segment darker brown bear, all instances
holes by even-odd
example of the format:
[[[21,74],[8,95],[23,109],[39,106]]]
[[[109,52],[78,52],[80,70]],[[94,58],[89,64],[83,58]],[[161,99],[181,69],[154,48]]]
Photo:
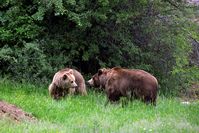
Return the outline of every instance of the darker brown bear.
[[[108,98],[111,101],[118,101],[122,95],[126,97],[131,98],[131,97],[140,99],[147,103],[151,103],[155,105],[156,103],[157,94],[158,88],[158,84],[157,80],[154,76],[147,72],[142,70],[134,69],[126,69],[115,67],[116,68],[108,69],[100,69],[97,74],[94,75],[92,79],[87,82],[92,86],[97,87],[96,84],[97,82],[99,86],[104,87]]]
[[[89,85],[96,88],[105,89],[105,85],[107,81],[110,76],[111,69],[110,69],[102,68],[104,69],[100,69],[99,68],[98,73],[94,74],[96,75],[93,75],[91,79],[87,81],[88,85]]]

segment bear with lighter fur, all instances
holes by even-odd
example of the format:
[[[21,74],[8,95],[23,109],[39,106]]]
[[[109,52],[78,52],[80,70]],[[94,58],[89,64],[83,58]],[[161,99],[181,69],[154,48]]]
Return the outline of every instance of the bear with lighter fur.
[[[50,84],[48,89],[49,91],[50,96],[54,99],[60,99],[62,97],[66,96],[67,94],[71,95],[76,94],[87,95],[86,87],[84,78],[83,77],[81,74],[81,73],[74,69],[66,68],[61,70],[60,70],[54,75],[52,83]]]

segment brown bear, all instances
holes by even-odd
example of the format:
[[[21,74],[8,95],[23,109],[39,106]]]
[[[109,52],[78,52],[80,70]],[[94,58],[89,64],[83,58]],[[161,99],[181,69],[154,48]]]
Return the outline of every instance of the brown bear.
[[[100,69],[88,82],[89,85],[95,87],[100,87],[104,88],[107,95],[109,101],[117,101],[121,98],[120,97],[124,96],[128,98],[137,98],[142,100],[146,103],[151,103],[156,106],[156,101],[158,88],[158,84],[157,80],[154,76],[147,72],[142,70],[136,69],[127,69],[116,67],[115,67],[111,69]]]
[[[111,69],[103,68],[101,69],[100,70],[99,68],[98,73],[94,74],[96,75],[93,75],[91,79],[87,81],[87,84],[92,87],[99,88],[100,90],[104,90],[105,89],[105,85],[108,79],[111,75]]]
[[[85,85],[85,81],[81,73],[74,69],[66,68],[59,71],[54,75],[52,83],[50,84],[48,89],[49,91],[50,96],[54,99],[59,99],[61,97],[66,96],[64,95],[69,94],[80,93],[82,95],[87,95],[86,87]]]

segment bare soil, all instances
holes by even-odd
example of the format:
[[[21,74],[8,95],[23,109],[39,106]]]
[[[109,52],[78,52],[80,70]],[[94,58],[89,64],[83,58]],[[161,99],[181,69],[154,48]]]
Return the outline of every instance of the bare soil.
[[[23,111],[23,110],[19,108],[12,104],[10,104],[4,101],[0,101],[0,119],[7,117],[18,122],[23,121],[35,121],[36,119],[35,117],[28,113]]]

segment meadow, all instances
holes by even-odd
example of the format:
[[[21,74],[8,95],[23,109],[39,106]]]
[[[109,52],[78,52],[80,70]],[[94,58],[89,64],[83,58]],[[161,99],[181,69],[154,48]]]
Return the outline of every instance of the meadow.
[[[74,96],[69,96],[58,101],[53,100],[49,97],[47,87],[36,86],[36,85],[25,83],[15,83],[5,80],[0,80],[0,100],[6,101],[19,107],[36,117],[37,121],[29,122],[31,121],[16,122],[6,118],[0,118],[0,132],[4,133],[15,132],[53,132],[61,133],[78,132],[84,133],[103,132],[125,133],[140,132],[159,132],[163,133],[172,132],[170,133],[179,132],[185,132],[194,133],[199,132],[199,101],[195,101],[188,104],[182,104],[182,100],[180,98],[159,96],[157,102],[157,106],[146,105],[138,100],[133,101],[122,107],[122,101],[118,104],[109,104],[105,107],[106,97],[103,92],[97,92],[90,89],[88,92],[88,96],[83,97],[78,95]]]

